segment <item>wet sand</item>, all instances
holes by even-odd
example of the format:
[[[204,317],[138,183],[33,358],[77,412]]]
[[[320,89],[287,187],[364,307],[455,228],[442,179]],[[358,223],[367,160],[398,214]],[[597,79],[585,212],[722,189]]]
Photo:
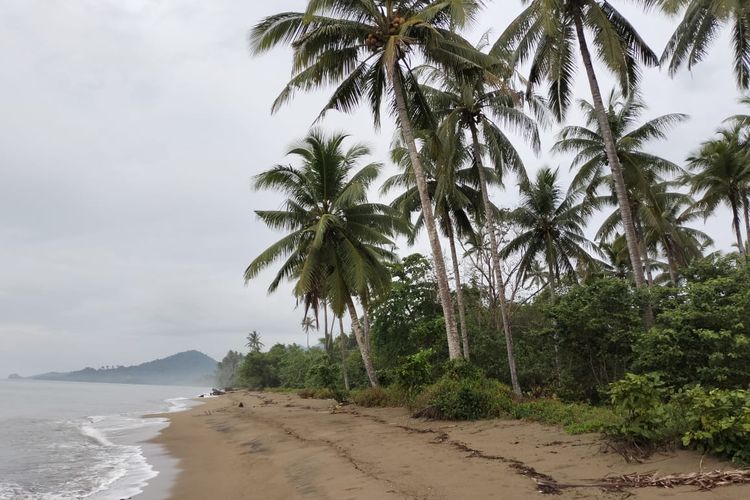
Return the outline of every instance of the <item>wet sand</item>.
[[[181,413],[165,415],[172,423],[155,440],[179,460],[180,471],[167,498],[178,500],[289,499],[519,499],[545,496],[538,492],[538,480],[551,479],[561,484],[593,483],[605,478],[634,472],[667,474],[735,468],[731,464],[688,451],[656,455],[643,464],[629,464],[618,454],[606,448],[596,435],[571,436],[556,428],[521,421],[497,420],[466,423],[425,421],[410,418],[406,409],[371,409],[352,406],[338,407],[333,401],[305,400],[293,395],[242,392],[207,400],[206,404]],[[729,500],[750,499],[750,485],[720,487],[708,492],[689,487],[670,489],[644,488],[608,492],[596,487],[567,488],[553,498],[657,499],[662,498]]]

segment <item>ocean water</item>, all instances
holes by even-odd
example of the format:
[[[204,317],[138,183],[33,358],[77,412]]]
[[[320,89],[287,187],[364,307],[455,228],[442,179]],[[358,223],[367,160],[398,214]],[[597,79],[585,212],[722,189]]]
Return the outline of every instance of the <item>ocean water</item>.
[[[143,452],[143,442],[156,435],[167,423],[166,419],[143,418],[145,414],[179,411],[196,404],[192,399],[204,392],[207,388],[15,380],[0,380],[0,500],[66,500],[71,499],[116,500],[130,498],[142,492],[147,483],[158,474]]]

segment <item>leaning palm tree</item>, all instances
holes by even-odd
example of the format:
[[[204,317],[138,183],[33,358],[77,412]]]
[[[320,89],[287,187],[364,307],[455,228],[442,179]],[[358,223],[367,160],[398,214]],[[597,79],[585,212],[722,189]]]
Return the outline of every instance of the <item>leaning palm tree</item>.
[[[745,0],[645,0],[645,3],[659,5],[661,9],[670,14],[676,14],[684,7],[683,17],[667,44],[661,58],[661,64],[669,62],[669,73],[673,75],[685,62],[689,69],[703,59],[711,42],[715,39],[718,29],[723,25],[730,25],[732,29],[731,39],[734,61],[734,72],[738,86],[743,89],[750,89],[750,8]]]
[[[305,12],[285,12],[265,18],[252,29],[251,48],[256,54],[265,52],[278,45],[290,44],[294,50],[293,77],[274,104],[274,110],[291,99],[296,91],[316,89],[331,84],[338,85],[320,116],[330,110],[351,111],[363,100],[369,104],[377,127],[380,122],[381,104],[390,100],[412,162],[426,228],[433,256],[451,358],[460,357],[460,343],[452,308],[451,296],[443,254],[430,201],[425,172],[420,160],[414,132],[413,122],[429,118],[411,68],[416,57],[433,64],[452,69],[485,64],[485,58],[452,30],[467,23],[476,15],[481,2],[477,0],[308,0]]]
[[[516,64],[532,58],[527,87],[531,90],[545,80],[549,81],[549,102],[556,116],[562,120],[571,99],[575,66],[574,49],[576,41],[584,65],[592,96],[595,113],[606,148],[606,153],[613,180],[620,209],[634,275],[637,286],[643,286],[645,282],[634,224],[628,203],[626,187],[614,137],[609,124],[586,35],[586,29],[593,33],[592,41],[600,59],[618,78],[623,93],[628,96],[635,90],[639,75],[639,64],[657,65],[658,59],[629,22],[609,2],[597,0],[525,0],[528,6],[508,27],[494,47],[493,53],[499,53],[513,47]]]
[[[463,168],[470,156],[470,152],[463,144],[457,143],[450,144],[440,140],[431,132],[425,132],[422,139],[421,158],[427,174],[428,190],[433,204],[436,221],[444,237],[448,240],[456,289],[456,299],[459,315],[459,323],[463,354],[466,359],[470,359],[470,349],[463,289],[461,281],[460,264],[456,248],[456,239],[470,237],[474,231],[472,216],[482,205],[481,196],[476,188],[477,183],[476,172],[474,168]],[[413,244],[418,231],[424,227],[424,218],[420,211],[421,205],[409,154],[402,141],[396,140],[391,153],[393,162],[400,167],[401,172],[387,179],[380,190],[383,195],[395,189],[404,189],[390,204],[410,220],[413,214],[418,213],[414,226],[414,232],[409,239],[409,243]]]
[[[547,286],[552,301],[555,301],[555,287],[559,284],[561,275],[575,275],[576,263],[591,264],[594,260],[588,250],[596,250],[595,245],[585,237],[584,230],[587,218],[591,215],[591,204],[578,202],[582,195],[575,191],[564,192],[558,184],[558,171],[547,168],[543,168],[538,171],[535,180],[523,180],[519,185],[521,205],[510,213],[510,218],[519,231],[518,235],[509,242],[500,253],[505,258],[515,253],[520,254],[519,279],[524,280],[536,272],[535,263],[540,257],[547,265]]]
[[[255,189],[272,189],[286,195],[282,210],[255,211],[259,218],[271,228],[284,230],[288,233],[253,260],[245,272],[245,281],[255,278],[259,272],[278,260],[285,259],[269,287],[269,292],[275,291],[283,279],[291,279],[294,283],[294,294],[317,315],[321,303],[330,305],[337,317],[348,311],[369,380],[373,386],[378,385],[378,378],[371,360],[370,350],[352,297],[384,291],[390,285],[390,277],[386,263],[396,260],[390,249],[395,245],[390,238],[396,232],[408,229],[397,213],[387,205],[367,203],[367,191],[381,169],[381,164],[371,163],[355,171],[360,160],[369,154],[368,148],[357,144],[344,151],[343,144],[347,136],[342,134],[328,136],[313,130],[303,141],[289,150],[289,154],[300,160],[301,166],[278,165],[256,176]]]
[[[750,197],[750,152],[741,138],[741,131],[738,127],[731,129],[723,129],[719,131],[720,137],[703,143],[698,151],[687,159],[693,174],[685,178],[691,185],[691,193],[702,195],[696,202],[697,206],[709,213],[713,212],[721,204],[729,205],[732,215],[732,225],[736,238],[739,254],[745,253],[740,222],[740,214],[747,205]],[[750,226],[746,210],[746,225]],[[747,237],[750,238],[750,228]]]
[[[489,247],[496,283],[502,283],[501,267],[495,230],[494,207],[490,204],[488,182],[484,162],[487,155],[500,181],[509,170],[522,179],[526,179],[526,172],[520,156],[510,139],[500,127],[518,132],[538,152],[540,142],[536,122],[524,113],[521,107],[523,94],[514,91],[510,86],[509,77],[499,80],[497,74],[507,73],[508,69],[500,61],[489,69],[471,68],[459,73],[442,71],[425,66],[420,69],[426,77],[421,89],[436,116],[442,120],[440,132],[446,141],[469,134],[474,163],[477,170],[483,205],[485,231],[489,236]],[[518,382],[510,321],[504,287],[500,286],[497,290],[513,389],[520,396],[521,390]],[[533,97],[528,100],[534,105],[538,104],[538,99]]]

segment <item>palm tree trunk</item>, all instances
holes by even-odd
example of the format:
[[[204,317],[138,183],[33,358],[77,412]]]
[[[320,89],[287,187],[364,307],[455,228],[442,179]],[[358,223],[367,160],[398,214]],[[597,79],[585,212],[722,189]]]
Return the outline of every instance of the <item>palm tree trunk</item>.
[[[513,392],[518,395],[522,394],[517,374],[512,333],[509,322],[505,292],[504,282],[502,278],[502,273],[498,248],[498,244],[495,232],[494,215],[489,199],[487,181],[483,166],[479,140],[476,126],[472,124],[470,128],[472,137],[474,154],[480,181],[480,188],[485,214],[485,224],[490,240],[490,253],[496,284],[496,289],[498,297],[502,322],[506,343],[506,348]]]
[[[750,197],[746,197],[744,201],[744,216],[746,235],[746,241],[749,246],[747,249],[748,252],[750,252]]]
[[[466,319],[465,306],[461,282],[459,265],[455,242],[455,235],[452,221],[449,221],[447,227],[449,232],[448,236],[455,280],[457,301],[460,325],[460,331],[463,347],[463,355],[467,360],[470,359],[469,343]]]
[[[556,294],[555,290],[556,282],[555,276],[556,278],[553,248],[549,233],[546,239],[546,246],[547,260],[549,276],[548,285],[550,293],[550,303],[554,306],[556,299]],[[555,357],[555,367],[558,384],[562,387],[562,380],[559,341],[559,333],[556,327],[556,322],[553,318],[553,345]]]
[[[665,240],[665,252],[668,262],[670,279],[674,287],[678,287],[678,269],[676,259],[674,253],[673,245],[670,240]]]
[[[574,21],[581,54],[586,71],[594,103],[595,112],[604,143],[607,157],[611,170],[625,234],[636,286],[640,287],[644,286],[645,281],[641,258],[636,233],[625,184],[621,165],[616,150],[616,146],[603,103],[599,86],[586,40],[580,15],[574,15]]]
[[[326,353],[330,356],[331,354],[329,346],[328,335],[328,316],[327,301],[324,301],[323,306],[324,304],[324,344]]]
[[[346,338],[344,332],[343,320],[342,316],[339,316],[340,340],[340,346],[342,362],[342,370],[344,385],[346,390],[349,392],[350,388],[346,363]]]
[[[371,359],[369,346],[365,341],[364,331],[358,317],[354,303],[351,296],[346,296],[346,303],[351,320],[352,326],[363,361],[368,378],[372,387],[379,387],[379,381]]]
[[[639,211],[635,203],[631,207],[631,214],[633,214],[634,221],[640,254],[643,259],[643,265],[647,282],[649,286],[653,286],[653,278],[651,266],[650,264],[649,253],[645,243],[642,224],[639,215],[637,215]]]
[[[360,301],[363,309],[363,319],[364,323],[363,328],[365,341],[369,347],[370,344],[370,330],[369,307],[367,301]]]
[[[405,98],[400,73],[393,65],[389,65],[388,70],[395,95],[401,130],[403,137],[408,149],[422,208],[422,213],[433,256],[440,300],[445,320],[447,340],[450,359],[456,359],[461,357],[461,349],[459,337],[453,312],[453,307],[443,253],[436,226],[424,170],[418,153]]]
[[[732,203],[733,225],[736,237],[736,239],[740,255],[744,255],[745,251],[741,230],[739,213],[739,208],[736,203]]]

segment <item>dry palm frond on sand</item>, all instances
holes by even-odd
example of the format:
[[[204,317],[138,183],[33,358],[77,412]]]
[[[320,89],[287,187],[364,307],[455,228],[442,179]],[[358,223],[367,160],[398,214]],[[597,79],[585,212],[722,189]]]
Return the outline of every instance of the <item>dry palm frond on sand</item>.
[[[750,469],[738,469],[734,470],[717,470],[709,472],[697,472],[686,474],[676,474],[660,476],[656,472],[627,474],[620,476],[607,478],[595,483],[563,484],[543,479],[536,479],[539,490],[545,493],[558,493],[563,489],[589,487],[608,489],[643,488],[647,487],[670,488],[681,486],[695,486],[702,490],[709,490],[717,487],[741,484],[750,484]]]

